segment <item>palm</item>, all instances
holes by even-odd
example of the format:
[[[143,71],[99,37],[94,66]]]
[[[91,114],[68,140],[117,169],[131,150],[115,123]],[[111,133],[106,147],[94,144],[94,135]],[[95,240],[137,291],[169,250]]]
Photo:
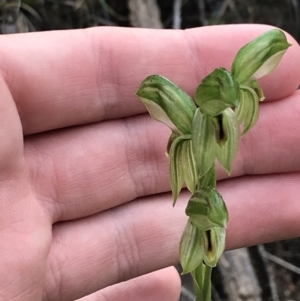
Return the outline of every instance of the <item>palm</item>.
[[[176,300],[180,289],[177,275],[171,270],[165,270],[108,288],[104,287],[174,264],[177,260],[179,239],[185,224],[184,203],[187,193],[172,209],[168,178],[168,161],[164,153],[169,132],[146,115],[142,106],[134,95],[142,79],[152,73],[164,74],[175,81],[191,94],[208,69],[229,64],[236,51],[245,41],[245,31],[249,33],[248,41],[266,28],[237,27],[234,35],[232,28],[222,27],[186,32],[184,42],[181,33],[130,31],[115,29],[100,29],[7,37],[2,37],[2,70],[5,81],[1,81],[0,156],[1,160],[0,257],[0,300],[30,301],[49,300],[74,300],[98,290],[102,291],[83,300],[141,300],[155,300],[155,294],[164,300]],[[295,184],[298,174],[259,176],[265,174],[300,171],[300,163],[296,156],[300,143],[295,128],[299,127],[296,99],[300,96],[296,93],[284,101],[263,104],[261,118],[257,127],[242,143],[231,180],[221,181],[220,189],[228,203],[231,219],[228,231],[228,247],[233,248],[264,241],[299,235],[298,207],[293,198],[299,188]],[[300,76],[298,64],[299,50],[295,45],[287,56],[285,64],[264,86],[268,99],[284,98],[293,92]],[[206,47],[196,47],[200,35],[208,41]],[[282,183],[287,187],[285,193],[285,207],[282,206]],[[275,120],[282,120],[280,132],[273,128]],[[18,44],[27,45],[22,53],[17,52]],[[215,51],[222,46],[227,57]],[[294,74],[287,81],[283,81],[287,74]],[[248,174],[254,175],[250,180],[246,176],[234,178]],[[165,52],[166,43],[171,52]],[[249,232],[249,223],[254,230]],[[116,39],[121,46],[114,45]],[[153,36],[157,44],[154,48]],[[23,149],[23,132],[25,140]]]

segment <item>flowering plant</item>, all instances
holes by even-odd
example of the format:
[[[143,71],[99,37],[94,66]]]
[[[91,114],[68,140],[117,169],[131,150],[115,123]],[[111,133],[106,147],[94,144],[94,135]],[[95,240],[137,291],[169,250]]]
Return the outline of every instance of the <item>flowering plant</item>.
[[[192,273],[197,301],[209,301],[211,297],[211,271],[216,265],[225,248],[225,233],[228,220],[228,214],[225,203],[217,188],[215,160],[230,174],[233,161],[236,155],[241,137],[247,133],[257,122],[259,114],[259,102],[264,100],[264,94],[257,80],[273,71],[290,45],[282,31],[274,29],[266,32],[241,48],[233,61],[231,71],[222,68],[218,68],[204,78],[197,89],[194,101],[189,95],[168,79],[159,75],[151,75],[143,81],[137,93],[140,98],[153,118],[167,125],[172,131],[167,147],[167,153],[170,159],[170,179],[174,206],[184,184],[192,195],[185,210],[188,220],[180,244],[180,260],[184,273]]]

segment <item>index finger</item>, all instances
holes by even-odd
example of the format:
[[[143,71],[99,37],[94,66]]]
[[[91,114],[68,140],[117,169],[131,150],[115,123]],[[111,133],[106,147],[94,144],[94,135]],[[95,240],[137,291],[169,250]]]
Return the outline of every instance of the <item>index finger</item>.
[[[257,25],[231,25],[206,27],[182,31],[112,28],[96,28],[80,30],[25,34],[1,37],[0,68],[17,106],[25,135],[70,126],[95,122],[103,120],[124,117],[145,112],[145,108],[134,94],[142,80],[150,74],[161,74],[171,79],[190,94],[193,95],[201,79],[215,68],[221,66],[229,68],[238,49],[261,33],[269,29],[269,26]],[[294,46],[290,48],[275,72],[262,82],[267,99],[279,99],[290,94],[298,87],[300,75],[300,54],[298,44],[289,36],[290,41]]]

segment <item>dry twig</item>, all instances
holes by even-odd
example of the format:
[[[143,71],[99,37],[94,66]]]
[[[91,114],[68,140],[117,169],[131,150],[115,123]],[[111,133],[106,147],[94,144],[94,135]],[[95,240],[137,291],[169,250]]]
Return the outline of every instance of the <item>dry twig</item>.
[[[197,1],[199,12],[199,20],[201,24],[201,25],[205,26],[208,25],[208,21],[206,17],[206,11],[205,4],[205,0],[199,0]]]
[[[182,0],[174,0],[173,9],[173,29],[180,29],[181,27],[181,16]]]
[[[258,251],[260,255],[264,265],[267,272],[267,274],[269,285],[271,292],[272,297],[272,301],[280,301],[278,293],[277,286],[275,281],[275,277],[273,269],[267,262],[266,251],[264,246],[263,245],[259,245],[258,247]]]
[[[300,275],[300,268],[296,266],[295,266],[288,262],[266,251],[264,251],[263,254],[264,257],[277,264],[299,275]]]
[[[154,28],[164,28],[160,19],[160,13],[156,0],[128,0],[128,4],[130,12],[130,20],[133,27]]]

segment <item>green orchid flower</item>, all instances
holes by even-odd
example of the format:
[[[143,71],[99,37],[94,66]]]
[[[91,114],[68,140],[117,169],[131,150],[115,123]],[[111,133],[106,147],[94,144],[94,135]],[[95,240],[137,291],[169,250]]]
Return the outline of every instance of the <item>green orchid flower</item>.
[[[211,271],[216,265],[225,248],[225,235],[228,219],[228,211],[222,197],[216,189],[216,160],[230,174],[238,148],[241,137],[247,133],[257,122],[259,115],[259,102],[264,100],[264,94],[257,80],[273,71],[279,63],[284,54],[290,46],[283,32],[275,29],[264,33],[243,47],[237,54],[232,64],[231,72],[223,68],[218,68],[204,78],[197,89],[194,102],[192,98],[176,85],[161,75],[151,75],[143,81],[137,93],[152,117],[168,126],[171,130],[171,135],[168,142],[167,151],[170,162],[170,179],[174,206],[182,189],[185,185],[192,194],[186,209],[188,221],[180,242],[180,259],[184,274],[190,272],[193,278],[197,301],[209,301],[211,297]]]

